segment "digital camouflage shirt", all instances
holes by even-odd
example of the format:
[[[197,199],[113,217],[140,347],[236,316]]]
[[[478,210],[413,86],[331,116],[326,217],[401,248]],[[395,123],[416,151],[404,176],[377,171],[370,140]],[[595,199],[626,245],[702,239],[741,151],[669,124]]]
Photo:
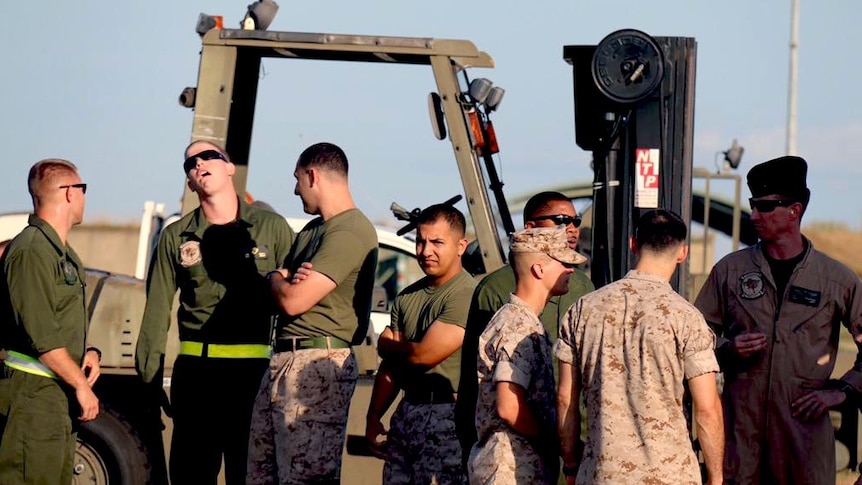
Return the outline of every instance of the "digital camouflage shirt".
[[[649,483],[657,485],[700,484],[701,480],[697,459],[693,450],[682,406],[685,380],[719,370],[714,353],[715,338],[697,309],[674,291],[667,281],[656,275],[634,270],[621,279],[583,297],[567,313],[562,322],[555,352],[560,361],[576,366],[580,371],[579,387],[584,397],[588,433],[576,483],[598,484]]]

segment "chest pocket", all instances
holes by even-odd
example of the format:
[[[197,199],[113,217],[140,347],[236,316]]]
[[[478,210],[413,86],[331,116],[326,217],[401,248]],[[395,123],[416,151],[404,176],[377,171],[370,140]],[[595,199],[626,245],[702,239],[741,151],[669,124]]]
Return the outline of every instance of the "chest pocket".
[[[767,293],[754,299],[746,299],[733,291],[727,300],[727,309],[724,315],[725,323],[723,337],[732,337],[739,334],[756,331],[762,332],[767,334],[771,333],[771,328],[774,316],[774,306],[771,295]]]
[[[190,266],[180,269],[181,273],[184,273],[185,283],[181,283],[180,299],[186,305],[192,308],[202,308],[211,307],[217,303],[224,294],[224,286],[211,279],[203,262],[198,262]]]
[[[794,334],[808,335],[808,340],[813,343],[819,341],[828,340],[833,329],[835,319],[836,309],[834,305],[827,301],[818,308],[812,307],[791,302],[785,302],[782,310],[782,315],[788,315],[787,317],[790,321],[794,322],[793,329]]]
[[[55,289],[57,297],[55,311],[58,315],[78,308],[83,309],[83,283],[77,277],[77,272],[75,272],[73,277],[66,275],[57,284]]]

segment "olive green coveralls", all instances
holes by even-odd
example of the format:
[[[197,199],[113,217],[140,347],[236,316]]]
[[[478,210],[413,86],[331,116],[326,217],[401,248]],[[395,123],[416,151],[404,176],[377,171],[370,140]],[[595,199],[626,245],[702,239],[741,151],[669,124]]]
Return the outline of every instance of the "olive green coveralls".
[[[695,302],[718,337],[716,349],[725,380],[722,397],[726,432],[725,484],[826,484],[835,482],[835,458],[834,433],[828,413],[814,422],[804,422],[791,415],[791,403],[809,391],[825,388],[834,368],[841,324],[849,329],[859,348],[862,335],[862,282],[850,269],[808,245],[807,252],[790,277],[783,295],[777,295],[775,282],[760,244],[729,254],[715,266]],[[730,353],[728,345],[738,334],[761,331],[767,338],[767,348],[744,360]],[[857,356],[856,364],[841,377],[858,392],[862,389],[862,360]]]
[[[24,484],[71,484],[74,452],[80,410],[73,389],[58,379],[38,358],[42,353],[64,347],[75,362],[81,365],[85,349],[87,322],[84,287],[84,266],[72,248],[62,243],[53,228],[39,217],[31,214],[28,226],[12,241],[0,262],[0,345],[9,351],[0,379],[0,483],[5,485]]]

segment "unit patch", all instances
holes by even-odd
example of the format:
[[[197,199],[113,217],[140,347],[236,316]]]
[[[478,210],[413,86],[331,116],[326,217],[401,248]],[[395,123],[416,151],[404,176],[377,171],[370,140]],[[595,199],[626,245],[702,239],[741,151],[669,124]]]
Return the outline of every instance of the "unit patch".
[[[751,272],[745,274],[740,277],[740,295],[746,299],[754,299],[764,295],[765,291],[764,276],[761,272]]]
[[[180,262],[183,267],[189,267],[198,263],[202,260],[199,241],[188,241],[179,246],[180,254]]]

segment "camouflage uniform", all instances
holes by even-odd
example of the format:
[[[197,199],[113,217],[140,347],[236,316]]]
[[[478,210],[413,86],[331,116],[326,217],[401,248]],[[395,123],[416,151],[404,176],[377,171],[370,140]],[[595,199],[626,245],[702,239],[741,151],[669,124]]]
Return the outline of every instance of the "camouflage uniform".
[[[467,481],[460,461],[461,449],[458,441],[455,437],[454,412],[454,403],[430,404],[413,404],[403,399],[391,419],[391,427],[387,436],[387,448],[389,455],[384,468],[383,483],[389,485],[402,484],[406,485],[421,484],[462,484]]]
[[[486,329],[488,323],[497,311],[508,301],[510,294],[515,291],[515,275],[512,266],[507,264],[485,277],[478,283],[472,298],[461,356],[461,376],[458,399],[455,409],[456,428],[464,453],[469,454],[471,448],[477,439],[474,423],[478,389],[478,383],[475,374],[479,335]],[[545,327],[552,342],[557,338],[559,321],[570,306],[582,296],[594,290],[594,285],[583,272],[576,270],[569,277],[568,291],[565,295],[552,296],[542,311],[540,318]],[[555,363],[554,370],[558,369]]]
[[[551,352],[551,343],[546,329],[530,307],[515,295],[511,295],[509,302],[497,312],[479,339],[479,355],[477,361],[479,384],[479,395],[475,413],[475,424],[479,440],[472,448],[468,464],[470,484],[521,484],[532,483],[555,484],[557,479],[559,459],[556,411],[556,394]],[[540,437],[532,439],[517,433],[504,423],[496,412],[496,387],[498,382],[512,382],[524,388],[527,403],[541,429]]]
[[[839,343],[839,325],[846,325],[858,344],[862,333],[862,283],[850,269],[816,250],[807,241],[803,256],[790,277],[783,295],[779,297],[774,276],[760,244],[728,255],[715,266],[695,302],[718,335],[718,355],[726,379],[722,396],[727,444],[724,467],[725,483],[784,483],[812,484],[835,483],[834,435],[828,412],[815,422],[803,422],[791,415],[791,403],[809,390],[824,388],[834,369]],[[767,348],[745,359],[732,356],[727,345],[738,334],[761,331],[766,337]],[[862,362],[857,356],[856,364],[840,378],[857,390],[862,390]]]
[[[270,484],[338,483],[347,412],[358,375],[356,360],[352,349],[309,349],[293,352],[280,352],[274,355],[257,397],[250,433],[249,460],[247,485]]]
[[[561,325],[555,352],[560,361],[579,367],[581,376],[579,386],[584,395],[588,430],[586,444],[576,483],[606,484],[647,483],[658,485],[701,484],[697,457],[692,448],[682,406],[684,380],[719,370],[714,353],[714,337],[699,311],[680,296],[660,276],[633,270],[622,279],[581,298],[567,313]]]

